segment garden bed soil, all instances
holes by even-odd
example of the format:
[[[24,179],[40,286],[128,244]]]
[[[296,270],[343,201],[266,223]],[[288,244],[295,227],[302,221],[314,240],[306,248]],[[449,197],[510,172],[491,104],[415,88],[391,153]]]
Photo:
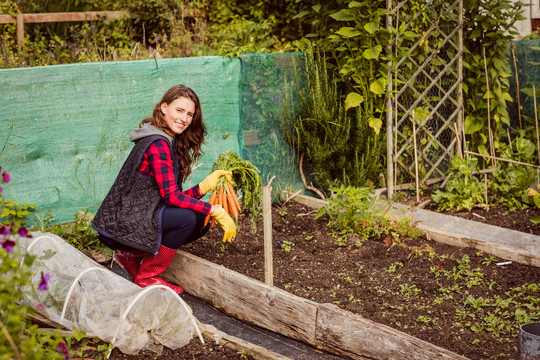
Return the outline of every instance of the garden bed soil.
[[[540,236],[540,225],[530,221],[530,218],[540,216],[540,208],[530,208],[522,210],[510,211],[506,207],[494,204],[490,204],[488,209],[477,207],[470,210],[453,210],[441,212],[445,214],[455,216],[469,220],[497,226],[504,228],[515,230]],[[414,191],[401,191],[397,193],[398,202],[409,206],[414,207],[424,204],[423,209],[437,212],[439,204],[431,200],[431,194],[435,186],[426,191],[417,199]]]
[[[274,285],[295,295],[321,303],[330,303],[374,321],[391,327],[472,359],[515,359],[518,354],[518,330],[520,323],[539,319],[540,288],[540,268],[505,261],[471,248],[458,248],[419,238],[385,236],[380,239],[363,240],[352,236],[340,245],[327,224],[329,219],[325,215],[315,220],[316,210],[290,200],[284,205],[274,204],[272,209]],[[218,227],[211,229],[205,237],[183,248],[185,251],[260,281],[264,281],[263,227],[259,222],[256,232],[252,234],[248,217],[242,213],[239,220],[239,230],[236,238],[230,243],[222,243],[223,232]],[[538,229],[528,223],[529,212],[508,212],[503,208],[493,208],[486,212],[472,211],[485,219],[463,212],[454,215],[536,234]]]
[[[138,355],[132,355],[124,354],[117,349],[113,349],[109,358],[111,360],[146,360],[150,359],[157,360],[217,360],[221,359],[228,360],[254,360],[255,358],[248,353],[220,345],[212,341],[208,341],[203,344],[198,338],[194,338],[190,343],[179,349],[173,350],[164,347],[162,353],[160,354],[147,350],[140,351]],[[103,352],[99,352],[95,350],[99,344],[104,344],[101,341],[100,343],[90,347],[87,346],[84,355],[84,359],[93,359],[99,356],[103,356]]]

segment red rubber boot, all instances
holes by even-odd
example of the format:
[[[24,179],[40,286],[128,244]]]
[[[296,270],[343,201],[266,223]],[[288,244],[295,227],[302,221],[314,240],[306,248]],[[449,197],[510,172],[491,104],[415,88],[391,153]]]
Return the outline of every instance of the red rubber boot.
[[[115,256],[116,261],[126,270],[133,279],[135,279],[140,267],[141,262],[143,259],[146,253],[142,251],[133,249],[135,250],[128,251],[120,250],[116,251]]]
[[[169,283],[163,280],[159,275],[163,273],[169,266],[177,250],[168,248],[161,245],[158,250],[158,254],[154,256],[150,254],[145,254],[140,266],[140,268],[135,278],[134,283],[142,287],[145,287],[153,285],[164,285],[170,288],[178,294],[183,294],[183,288]]]

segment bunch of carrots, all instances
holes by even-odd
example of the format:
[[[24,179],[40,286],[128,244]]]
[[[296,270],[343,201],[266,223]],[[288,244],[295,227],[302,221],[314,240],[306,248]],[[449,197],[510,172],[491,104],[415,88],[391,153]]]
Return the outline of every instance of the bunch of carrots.
[[[210,196],[209,203],[213,205],[219,205],[224,208],[227,213],[238,221],[238,217],[241,210],[240,204],[236,193],[234,189],[232,184],[227,181],[225,177],[223,177],[221,182],[217,185],[215,189]],[[204,226],[206,226],[210,219],[210,215],[208,215],[205,220]],[[213,229],[215,222],[215,218],[212,217],[211,226]]]

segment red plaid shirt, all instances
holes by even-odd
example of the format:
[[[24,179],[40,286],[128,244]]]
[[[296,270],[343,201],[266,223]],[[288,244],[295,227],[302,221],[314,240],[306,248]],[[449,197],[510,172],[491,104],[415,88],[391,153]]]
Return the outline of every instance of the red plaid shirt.
[[[189,209],[200,212],[206,215],[210,214],[211,206],[209,203],[198,200],[203,196],[200,191],[199,186],[197,185],[188,190],[184,191],[178,185],[174,176],[172,158],[169,147],[164,139],[158,139],[149,146],[145,153],[140,167],[139,172],[155,177],[162,198],[167,206],[171,206]]]

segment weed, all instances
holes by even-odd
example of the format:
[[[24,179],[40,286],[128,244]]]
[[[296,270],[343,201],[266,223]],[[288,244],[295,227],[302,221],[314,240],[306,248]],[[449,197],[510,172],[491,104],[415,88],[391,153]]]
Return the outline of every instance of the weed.
[[[385,269],[386,274],[387,273],[391,273],[395,272],[398,268],[402,268],[403,267],[403,263],[401,262],[397,262],[395,263],[390,265],[388,269]]]
[[[246,359],[248,359],[250,355],[249,351],[245,350],[240,350],[242,351],[238,351],[237,354],[241,356],[241,358],[248,360]]]
[[[281,242],[281,247],[284,252],[289,253],[292,249],[292,242],[285,240]]]
[[[403,295],[407,296],[416,295],[420,293],[421,291],[421,289],[417,288],[416,285],[401,284],[400,287],[400,293]]]

